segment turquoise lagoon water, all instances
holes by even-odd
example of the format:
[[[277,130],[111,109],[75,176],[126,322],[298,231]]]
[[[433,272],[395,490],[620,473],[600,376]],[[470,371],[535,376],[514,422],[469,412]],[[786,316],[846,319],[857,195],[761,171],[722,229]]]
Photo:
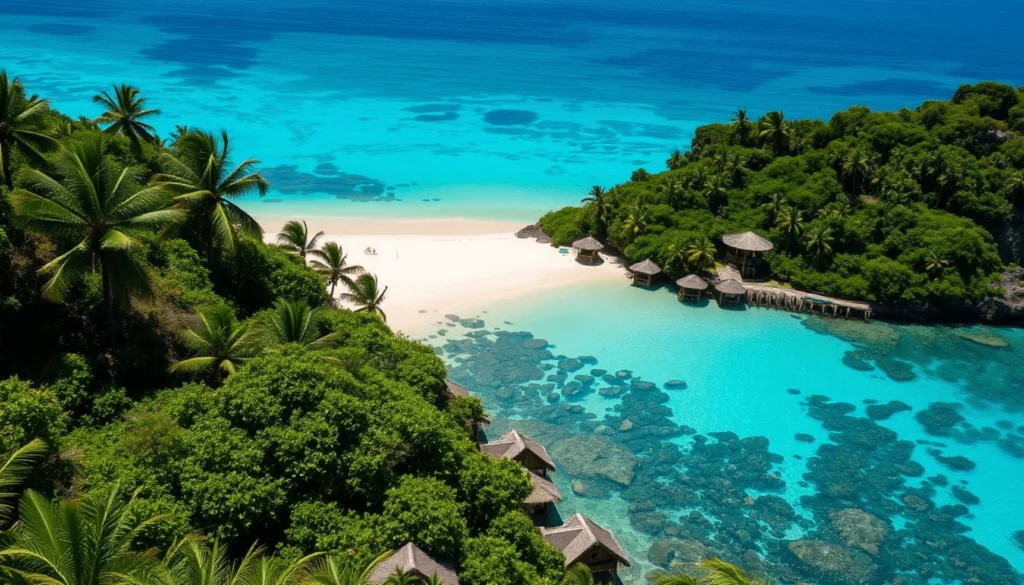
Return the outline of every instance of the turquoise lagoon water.
[[[1024,568],[1024,552],[1011,537],[1024,527],[1024,506],[1017,486],[1024,473],[1024,330],[906,326],[806,317],[765,309],[725,310],[714,305],[680,305],[669,290],[642,290],[614,283],[553,291],[475,315],[442,318],[438,333],[426,338],[448,362],[450,375],[481,395],[495,422],[487,433],[494,437],[512,425],[544,442],[562,468],[554,476],[565,500],[557,507],[564,518],[579,509],[612,528],[635,562],[626,579],[637,580],[650,569],[687,558],[648,552],[654,543],[671,547],[673,539],[704,541],[713,553],[750,564],[749,550],[786,567],[764,567],[795,581],[884,583],[907,568],[924,576],[904,575],[904,583],[953,583],[977,574],[957,565],[984,567],[981,583],[1019,583],[1011,567]],[[798,538],[842,544],[828,512],[851,507],[868,511],[889,526],[878,556],[852,555],[872,576],[860,582],[812,570],[793,559],[785,543]],[[628,488],[610,481],[599,472],[573,462],[572,437],[596,434],[611,442],[575,444],[610,455],[623,446],[636,459],[636,476]],[[726,460],[690,456],[695,433],[713,443],[756,437],[767,438],[767,451]],[[772,498],[746,506],[745,496],[781,496],[793,509],[794,516],[784,521],[770,515]],[[783,481],[768,486],[743,476],[745,462],[759,475],[768,452],[775,454],[769,470]],[[865,415],[868,404],[901,401],[906,409],[874,422]],[[852,493],[823,494],[861,473],[865,478]],[[965,457],[976,466],[970,471],[954,470],[936,458]],[[1008,347],[988,347],[961,335],[993,336]],[[691,428],[638,437],[636,433],[666,424]],[[718,525],[704,529],[688,515],[697,509]],[[955,485],[979,499],[965,506],[952,492]],[[619,431],[624,416],[637,421],[634,429]],[[685,380],[686,389],[665,389],[669,380]],[[585,496],[574,495],[572,481],[584,482]],[[840,445],[847,452],[818,451],[825,445]],[[712,488],[727,478],[734,491]],[[950,413],[955,417],[941,421],[928,415]],[[628,370],[632,378],[614,379],[619,370]],[[798,433],[815,438],[811,444],[797,439]],[[897,441],[909,441],[893,451],[887,446]],[[963,506],[941,522],[936,518]]]
[[[874,0],[755,2],[748,0],[637,1],[522,0],[240,1],[158,0],[7,0],[0,4],[0,64],[60,109],[77,115],[96,116],[92,94],[114,82],[136,84],[164,114],[155,123],[164,137],[178,124],[230,130],[239,155],[259,157],[275,186],[270,196],[249,206],[257,215],[459,217],[531,221],[544,211],[577,201],[591,184],[620,182],[636,167],[659,170],[672,148],[686,147],[696,125],[728,118],[737,107],[755,114],[782,108],[790,116],[827,116],[854,103],[889,109],[947,96],[962,82],[991,78],[1017,84],[1024,78],[1024,57],[1014,44],[1020,0],[981,0],[967,4],[951,0],[878,2]]]

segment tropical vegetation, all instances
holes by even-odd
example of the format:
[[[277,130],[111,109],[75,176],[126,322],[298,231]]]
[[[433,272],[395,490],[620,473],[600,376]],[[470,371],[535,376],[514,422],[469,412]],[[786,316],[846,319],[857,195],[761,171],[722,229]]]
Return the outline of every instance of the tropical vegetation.
[[[755,119],[739,109],[728,124],[712,124],[696,129],[689,152],[672,154],[666,162],[667,171],[653,175],[639,168],[628,181],[610,188],[594,187],[581,207],[570,207],[544,215],[540,224],[558,246],[590,234],[620,250],[630,262],[652,258],[676,278],[688,272],[708,271],[715,266],[707,254],[722,259],[721,235],[752,230],[774,242],[775,249],[766,255],[771,277],[801,289],[837,296],[883,302],[949,302],[1001,294],[995,284],[1006,265],[1024,263],[1018,240],[1024,209],[1024,89],[987,82],[961,86],[949,101],[927,101],[916,108],[877,113],[861,106],[837,113],[827,121],[789,118],[777,110]]]

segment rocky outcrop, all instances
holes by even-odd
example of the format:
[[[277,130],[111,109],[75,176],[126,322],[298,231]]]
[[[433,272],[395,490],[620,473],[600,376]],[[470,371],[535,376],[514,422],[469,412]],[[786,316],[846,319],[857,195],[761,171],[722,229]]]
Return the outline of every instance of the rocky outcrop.
[[[522,239],[536,239],[538,243],[551,244],[552,242],[551,238],[544,232],[539,223],[527,226],[516,232],[515,237]]]
[[[688,539],[662,538],[654,542],[648,552],[648,560],[653,564],[667,568],[673,563],[694,563],[699,562],[711,556],[709,549],[700,542]]]
[[[1002,274],[1001,282],[993,286],[1001,290],[1001,294],[981,299],[938,302],[920,302],[901,304],[872,304],[872,314],[878,318],[902,321],[931,322],[975,322],[1012,324],[1024,322],[1024,268],[1012,268]]]
[[[631,451],[601,435],[589,434],[568,438],[557,442],[552,446],[550,453],[560,469],[575,477],[608,479],[623,486],[628,486],[633,481],[636,458]]]
[[[884,539],[888,531],[888,527],[885,522],[862,510],[854,508],[840,509],[829,514],[832,525],[836,532],[849,546],[861,549],[874,556],[879,555],[879,546]]]
[[[864,553],[835,544],[813,540],[790,541],[788,548],[795,559],[798,569],[816,578],[821,585],[833,584],[840,585],[859,585],[871,582],[877,570],[870,558]]]

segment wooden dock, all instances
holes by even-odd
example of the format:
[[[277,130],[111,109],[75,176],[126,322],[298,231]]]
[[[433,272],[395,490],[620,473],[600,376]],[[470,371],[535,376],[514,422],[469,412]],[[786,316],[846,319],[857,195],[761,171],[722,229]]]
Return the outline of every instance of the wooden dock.
[[[845,300],[807,292],[751,283],[743,283],[747,291],[747,301],[750,306],[782,309],[802,313],[810,313],[847,319],[852,316],[862,318],[869,323],[871,318],[871,306],[867,303]]]

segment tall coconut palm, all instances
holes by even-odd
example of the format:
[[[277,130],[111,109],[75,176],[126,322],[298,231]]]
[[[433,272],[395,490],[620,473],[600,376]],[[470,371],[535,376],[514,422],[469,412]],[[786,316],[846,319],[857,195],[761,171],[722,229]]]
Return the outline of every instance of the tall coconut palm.
[[[666,167],[670,170],[677,170],[683,167],[686,162],[685,157],[680,150],[676,149],[670,156],[666,161]]]
[[[831,228],[821,225],[814,225],[808,232],[805,239],[806,248],[813,256],[816,262],[820,265],[825,261],[832,252],[831,244],[834,240]]]
[[[318,232],[310,238],[306,222],[304,221],[290,221],[285,224],[277,237],[277,242],[279,246],[291,252],[295,253],[305,260],[307,254],[315,251],[320,240],[324,235],[323,231]]]
[[[348,292],[340,295],[341,299],[356,306],[356,312],[367,312],[379,314],[384,321],[386,321],[386,315],[381,307],[388,289],[387,285],[380,291],[376,275],[365,273],[358,276]]]
[[[391,553],[385,553],[365,565],[354,562],[351,558],[340,562],[336,557],[330,556],[319,559],[312,565],[306,585],[367,585],[374,568]]]
[[[950,264],[950,260],[940,257],[933,249],[925,255],[924,260],[925,269],[933,276],[939,275]]]
[[[591,570],[585,563],[577,562],[570,566],[566,571],[563,580],[563,585],[595,585],[595,580]]]
[[[686,260],[691,267],[696,270],[708,270],[714,266],[716,249],[712,241],[707,236],[704,236],[691,242],[686,248]]]
[[[773,111],[766,114],[759,122],[759,138],[762,144],[769,147],[775,156],[780,156],[785,154],[789,151],[791,131],[785,121],[784,114],[779,111]]]
[[[1011,196],[1014,196],[1019,198],[1024,197],[1024,172],[1017,172],[1010,177],[1007,188]]]
[[[45,166],[45,160],[40,151],[56,144],[52,138],[35,130],[35,125],[48,106],[49,100],[40,99],[34,95],[26,98],[23,87],[18,78],[9,79],[5,70],[0,69],[0,171],[4,183],[9,190],[14,188],[11,164],[12,151],[15,147],[30,162],[39,166]]]
[[[709,573],[705,581],[710,585],[770,585],[771,581],[753,576],[737,566],[717,558],[710,558],[697,563],[697,567]]]
[[[860,194],[866,185],[870,184],[873,173],[873,161],[869,152],[861,146],[856,146],[843,153],[840,166],[841,174],[848,187],[850,194],[855,196]]]
[[[752,124],[748,117],[745,109],[738,109],[733,117],[731,121],[731,126],[736,134],[738,143],[742,146],[748,145],[750,131]]]
[[[772,193],[766,203],[762,204],[761,208],[768,212],[770,222],[774,224],[777,218],[784,208],[788,206],[788,200],[782,193]]]
[[[641,198],[631,205],[630,210],[623,224],[623,228],[626,241],[630,242],[637,237],[646,231],[650,218],[650,206],[642,196]]]
[[[185,215],[179,210],[169,208],[170,196],[162,186],[142,188],[139,181],[145,172],[140,168],[120,166],[113,158],[106,155],[105,138],[99,134],[90,134],[61,148],[53,162],[54,173],[48,174],[31,168],[21,174],[22,188],[15,190],[10,199],[17,216],[35,231],[77,243],[40,269],[40,274],[50,277],[43,287],[44,297],[59,302],[84,274],[98,265],[102,279],[102,290],[111,345],[116,344],[115,302],[125,303],[132,294],[147,295],[151,292],[147,274],[133,252],[143,246],[132,234],[136,231],[155,231],[181,221]]]
[[[182,330],[181,334],[186,344],[194,353],[194,357],[176,362],[170,366],[169,372],[196,372],[210,370],[219,370],[223,376],[232,375],[256,353],[249,330],[246,325],[237,322],[230,308],[222,305],[199,312],[200,325],[195,329]]]
[[[776,219],[776,224],[786,235],[791,245],[803,233],[803,215],[801,211],[792,206],[786,206],[779,214]]]
[[[222,131],[219,139],[210,132],[189,130],[177,140],[173,152],[161,154],[160,161],[163,172],[154,176],[154,183],[168,186],[177,194],[174,200],[177,206],[190,211],[201,223],[201,234],[206,244],[208,265],[213,269],[217,249],[233,253],[235,249],[236,231],[254,238],[262,238],[263,231],[255,220],[231,200],[255,192],[262,196],[269,189],[269,182],[253,169],[259,163],[254,159],[247,159],[231,169],[231,151],[227,133]]]
[[[707,198],[709,207],[712,212],[717,214],[728,201],[728,182],[726,178],[721,175],[713,175],[704,185],[703,193]]]
[[[609,211],[607,206],[606,199],[607,192],[600,185],[593,185],[587,196],[581,199],[581,203],[585,204],[595,222],[596,234],[598,238],[604,238],[607,234],[607,220]]]
[[[139,519],[127,513],[132,500],[124,501],[116,488],[105,492],[93,492],[80,499],[52,503],[44,496],[29,489],[20,501],[20,522],[14,533],[13,543],[0,552],[10,572],[30,583],[52,585],[103,585],[123,582],[126,576],[140,575],[153,565],[153,551],[137,552],[132,548],[132,541],[147,527],[166,518],[162,515]]]
[[[669,178],[669,179],[659,184],[658,189],[660,192],[664,193],[666,202],[675,209],[680,209],[684,203],[685,199],[684,185],[682,181]]]
[[[353,277],[364,272],[363,267],[358,265],[347,265],[347,257],[339,243],[333,242],[326,242],[319,250],[312,250],[311,254],[316,257],[310,263],[314,270],[320,274],[330,286],[330,296],[333,300],[337,283],[342,282],[349,289],[354,283]]]
[[[417,574],[411,571],[405,571],[401,568],[396,566],[394,570],[385,580],[383,585],[420,585],[420,579]]]
[[[141,96],[138,88],[125,84],[112,86],[113,93],[102,92],[93,97],[93,102],[101,105],[107,110],[94,121],[107,126],[104,131],[113,134],[122,134],[129,139],[134,149],[138,152],[140,141],[151,143],[156,143],[155,128],[143,120],[159,114],[161,110],[145,108],[146,99]]]
[[[340,339],[342,333],[336,332],[317,338],[316,322],[321,313],[321,309],[312,309],[304,300],[294,300],[278,299],[268,313],[263,316],[257,327],[257,332],[266,345],[274,345],[297,344],[310,349],[321,349],[331,346]]]
[[[13,506],[8,502],[17,496],[17,492],[11,491],[21,484],[31,472],[33,465],[47,453],[48,447],[45,442],[40,439],[35,439],[20,448],[10,455],[0,467],[0,522],[5,521],[13,510]]]

